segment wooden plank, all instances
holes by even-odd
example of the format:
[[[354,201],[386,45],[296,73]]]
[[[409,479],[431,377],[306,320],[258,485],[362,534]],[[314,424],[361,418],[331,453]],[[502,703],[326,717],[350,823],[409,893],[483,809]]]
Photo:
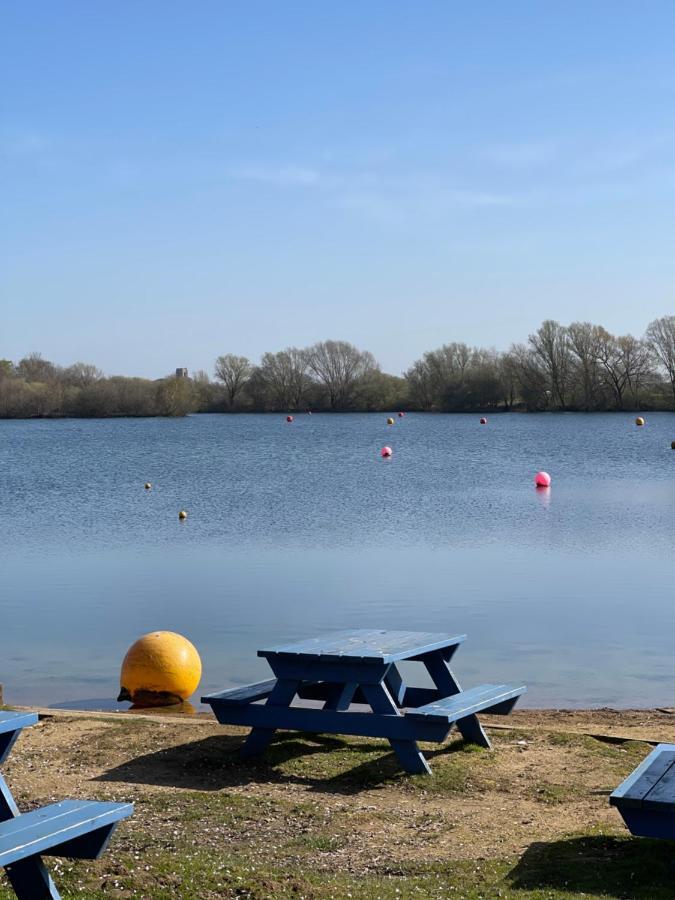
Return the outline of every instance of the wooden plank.
[[[610,804],[618,807],[623,806],[640,807],[645,796],[659,780],[675,760],[675,744],[659,744],[611,794],[609,800]]]
[[[33,712],[15,711],[0,711],[0,734],[16,731],[37,724],[38,720],[37,714]]]
[[[0,868],[31,856],[38,855],[92,831],[100,829],[133,814],[133,805],[93,801],[66,800],[18,816],[0,824]]]
[[[381,715],[369,712],[344,712],[296,706],[284,708],[253,704],[241,707],[220,707],[214,703],[214,712],[220,723],[267,729],[280,729],[332,734],[346,734],[360,736],[440,742],[444,740],[451,729],[447,721],[439,717],[412,721],[409,716]]]
[[[349,658],[362,662],[381,663],[389,663],[411,658],[438,649],[458,645],[466,639],[466,634],[454,635],[425,632],[374,630],[365,630],[361,629],[340,631],[284,645],[259,650],[258,655],[269,659],[274,657],[319,658],[325,661]]]
[[[502,685],[483,685],[436,701],[406,713],[406,717],[415,720],[431,717],[445,718],[449,722],[454,722],[464,717],[469,716],[483,710],[488,710],[493,706],[524,693],[527,688],[523,685]]]
[[[216,700],[221,703],[228,703],[234,705],[241,705],[268,697],[272,692],[277,683],[277,679],[273,678],[265,681],[241,686],[219,692],[206,695],[201,698],[201,703],[211,704],[212,700]]]
[[[661,757],[666,756],[670,757],[670,763],[666,768],[662,775],[643,797],[642,806],[645,810],[658,808],[664,811],[668,810],[675,811],[675,755],[668,752],[660,754],[659,762]],[[641,779],[642,783],[649,774],[650,770]]]

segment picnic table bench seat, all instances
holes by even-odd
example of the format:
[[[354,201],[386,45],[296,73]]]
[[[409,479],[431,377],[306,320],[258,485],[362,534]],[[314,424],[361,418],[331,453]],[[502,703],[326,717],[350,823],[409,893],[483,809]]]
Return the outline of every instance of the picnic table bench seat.
[[[480,711],[507,715],[525,690],[525,685],[487,684],[463,691],[447,664],[467,636],[430,633],[360,630],[335,633],[257,652],[267,659],[275,678],[206,695],[201,701],[210,705],[220,723],[252,727],[241,752],[245,757],[260,754],[268,745],[276,729],[387,738],[404,768],[411,773],[432,772],[416,741],[443,742],[455,724],[465,741],[489,748],[491,744],[476,715]],[[434,687],[407,686],[398,667],[400,662],[420,662],[426,670]]]
[[[132,814],[134,804],[80,800],[64,800],[24,813],[20,812],[3,777],[0,774],[0,868],[4,868],[8,878],[17,896],[23,900],[58,900],[59,894],[41,858],[44,854],[80,859],[96,859],[103,853],[118,822]],[[38,716],[34,713],[11,711],[0,711],[0,763],[5,760],[22,729],[38,723]]]
[[[487,711],[493,714],[504,715],[509,713],[525,689],[524,685],[494,684],[484,684],[461,692],[452,696],[440,698],[422,706],[407,711],[406,715],[414,720],[435,718],[444,720],[451,724],[467,716],[483,711]]]
[[[663,744],[658,745],[610,796],[610,804],[617,808],[630,832],[636,836],[675,840],[675,744]]]

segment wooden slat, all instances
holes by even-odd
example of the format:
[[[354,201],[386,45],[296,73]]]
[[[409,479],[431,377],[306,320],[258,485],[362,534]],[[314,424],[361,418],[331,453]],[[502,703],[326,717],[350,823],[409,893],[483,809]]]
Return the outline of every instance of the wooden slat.
[[[610,804],[616,806],[638,807],[642,806],[643,800],[675,762],[675,744],[659,744],[642,762],[617,788],[610,796]]]
[[[452,696],[437,700],[424,706],[407,712],[406,717],[415,720],[429,718],[443,718],[450,722],[469,716],[520,695],[526,691],[526,687],[522,685],[492,685],[488,684],[476,687]]]
[[[102,829],[132,814],[134,805],[92,801],[66,800],[18,816],[0,824],[0,868],[34,855],[40,854],[97,829]]]
[[[288,644],[259,650],[258,655],[265,658],[275,657],[320,658],[324,660],[334,660],[349,658],[362,662],[389,663],[417,656],[437,649],[458,645],[466,639],[466,635],[455,635],[424,632],[404,631],[370,630],[361,629],[341,631]]]
[[[202,703],[210,704],[214,701],[224,704],[239,705],[243,705],[269,696],[276,685],[278,679],[274,678],[265,681],[241,686],[216,693],[206,695],[201,698]]]
[[[16,731],[33,725],[38,722],[38,715],[32,712],[14,711],[0,711],[0,734]]]
[[[214,713],[221,724],[248,726],[259,728],[292,730],[332,734],[342,734],[412,740],[443,741],[451,728],[445,719],[431,716],[414,721],[408,715],[402,716],[377,714],[367,711],[361,712],[337,711],[298,706],[272,708],[268,705],[250,704],[243,706],[221,706],[213,704]]]

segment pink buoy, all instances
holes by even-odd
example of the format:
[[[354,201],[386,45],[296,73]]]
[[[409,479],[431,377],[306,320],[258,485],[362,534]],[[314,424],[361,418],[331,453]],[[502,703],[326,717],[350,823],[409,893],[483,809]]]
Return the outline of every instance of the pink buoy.
[[[293,416],[289,415],[286,418],[287,423],[292,423],[293,421]]]
[[[384,459],[385,458],[391,457],[393,453],[392,448],[388,446],[384,446],[381,450],[381,455]]]
[[[398,415],[399,418],[401,418],[405,416],[405,413],[403,412],[399,412]]]
[[[535,474],[535,483],[537,487],[549,487],[551,484],[551,477],[546,471],[541,471]]]
[[[481,417],[479,421],[481,425],[486,425],[487,423],[487,418],[483,417]]]

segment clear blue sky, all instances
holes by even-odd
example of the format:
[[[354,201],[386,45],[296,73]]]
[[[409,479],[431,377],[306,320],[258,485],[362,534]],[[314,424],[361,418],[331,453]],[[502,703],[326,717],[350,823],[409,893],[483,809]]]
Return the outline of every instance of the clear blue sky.
[[[505,348],[549,318],[594,320],[614,331],[641,333],[651,318],[675,311],[675,2],[665,1],[501,2],[226,0],[115,0],[5,0],[0,7],[0,156],[2,179],[0,356],[16,359],[33,349],[62,364],[79,359],[98,363],[107,372],[159,376],[179,365],[210,370],[216,355],[231,351],[251,356],[332,336],[373,351],[387,371],[400,372],[422,353],[452,339]]]

